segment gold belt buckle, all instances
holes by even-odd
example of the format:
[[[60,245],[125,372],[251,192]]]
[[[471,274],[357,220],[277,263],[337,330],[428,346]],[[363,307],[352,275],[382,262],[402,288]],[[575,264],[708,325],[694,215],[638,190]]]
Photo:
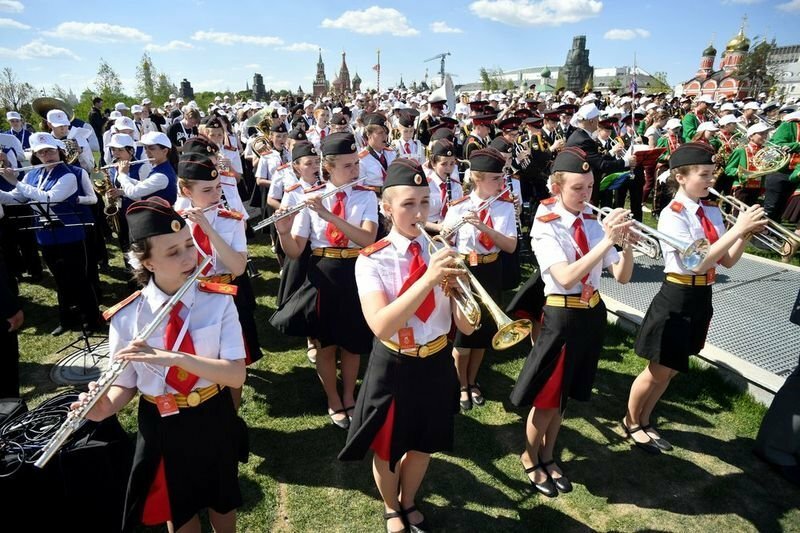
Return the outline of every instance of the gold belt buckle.
[[[426,345],[422,345],[418,350],[418,356],[423,358],[428,356],[430,351],[428,346]]]
[[[201,397],[200,393],[193,389],[186,397],[187,405],[191,407],[197,407],[201,402]]]

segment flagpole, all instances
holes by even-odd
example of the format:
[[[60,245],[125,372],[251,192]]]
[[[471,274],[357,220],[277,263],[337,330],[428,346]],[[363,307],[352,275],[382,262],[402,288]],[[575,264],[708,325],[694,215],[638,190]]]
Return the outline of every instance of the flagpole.
[[[380,95],[380,49],[378,49],[377,52],[377,91]]]

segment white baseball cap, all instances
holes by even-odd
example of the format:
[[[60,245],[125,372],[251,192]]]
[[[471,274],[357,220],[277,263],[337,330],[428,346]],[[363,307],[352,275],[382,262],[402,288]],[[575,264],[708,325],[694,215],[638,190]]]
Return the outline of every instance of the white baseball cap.
[[[56,127],[61,126],[66,126],[70,125],[70,120],[65,112],[57,109],[52,109],[47,113],[46,120],[52,125]]]
[[[140,142],[145,145],[161,145],[168,148],[172,148],[172,144],[168,137],[164,133],[158,132],[148,132],[140,138]]]
[[[682,126],[682,124],[680,120],[676,118],[670,118],[665,125],[665,128],[670,130],[678,128]]]
[[[314,106],[314,102],[313,101],[309,99],[310,100],[305,100],[303,104],[303,108],[305,108],[309,106]]]
[[[785,115],[783,118],[784,121],[800,121],[800,111],[795,111]]]
[[[38,132],[31,135],[29,139],[31,149],[34,153],[40,150],[49,148],[56,149],[63,148],[65,147],[64,143],[54,138],[50,133],[42,132]]]
[[[21,120],[21,117],[19,113],[15,111],[9,111],[11,112],[7,112],[6,117],[7,120]]]
[[[135,144],[133,139],[130,135],[119,133],[112,135],[110,140],[106,146],[114,148],[122,148],[129,147],[134,148]]]
[[[142,106],[137,104],[135,104],[131,106],[131,112],[135,114],[136,113],[141,113],[143,110]]]
[[[759,102],[746,102],[748,103],[744,104],[744,109],[754,109],[757,111],[762,108],[761,107],[758,103]]]
[[[120,111],[128,110],[129,109],[127,105],[123,102],[119,102],[114,105],[115,110]]]
[[[728,124],[735,123],[739,122],[739,119],[735,116],[732,114],[722,116],[719,121],[719,126],[724,126]]]
[[[124,130],[129,130],[134,131],[135,127],[133,120],[131,118],[122,116],[116,119],[114,123],[114,127],[115,127],[117,131]]]
[[[109,115],[109,119],[115,119],[123,116],[121,113],[121,112],[114,110]]]
[[[144,98],[141,102],[142,105],[148,105],[152,103],[150,99],[148,98]]]
[[[754,134],[763,132],[767,131],[772,128],[766,124],[760,122],[750,126],[747,130],[747,136],[749,137]]]
[[[575,116],[579,120],[591,120],[598,117],[600,113],[597,107],[594,103],[588,103],[579,108]]]
[[[717,103],[716,102],[711,96],[707,95],[702,95],[698,100],[699,102],[703,102],[709,105],[714,105]]]
[[[727,102],[721,105],[720,110],[723,111],[735,111],[736,109],[735,105],[731,102]]]
[[[719,131],[719,129],[714,123],[709,121],[710,122],[704,122],[699,125],[697,129],[697,132],[713,131]]]

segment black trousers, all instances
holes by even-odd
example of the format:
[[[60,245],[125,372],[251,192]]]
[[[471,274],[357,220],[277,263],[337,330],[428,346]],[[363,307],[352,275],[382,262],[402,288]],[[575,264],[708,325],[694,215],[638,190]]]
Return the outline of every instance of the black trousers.
[[[643,191],[645,183],[644,167],[635,167],[633,170],[633,179],[626,180],[614,193],[614,197],[613,208],[624,208],[627,194],[630,193],[630,210],[635,220],[641,222],[643,215],[642,209],[643,195]]]
[[[77,305],[84,322],[95,323],[100,320],[97,296],[95,292],[88,273],[87,249],[85,241],[77,241],[69,243],[41,246],[44,261],[54,277],[57,288],[57,292],[59,312],[59,321],[62,326],[67,326],[74,322],[74,316],[69,309]]]
[[[8,332],[9,323],[4,319],[0,325],[0,366],[0,398],[17,398],[20,396],[19,391],[19,353],[18,336],[17,332]]]
[[[29,206],[22,205],[12,206],[5,206],[6,217],[0,221],[0,228],[2,228],[2,239],[0,239],[0,247],[11,274],[18,276],[25,272],[32,276],[38,277],[42,276],[42,267],[34,232],[23,228],[30,226],[31,218],[16,218],[30,216],[33,212]]]
[[[798,185],[797,182],[789,181],[787,174],[777,172],[766,176],[765,181],[765,191],[764,208],[768,217],[776,222],[780,222],[784,211],[788,202]]]

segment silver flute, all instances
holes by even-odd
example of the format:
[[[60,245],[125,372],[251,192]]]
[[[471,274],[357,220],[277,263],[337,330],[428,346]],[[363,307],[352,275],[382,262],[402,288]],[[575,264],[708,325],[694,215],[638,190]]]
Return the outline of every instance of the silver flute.
[[[506,185],[500,192],[493,196],[482,202],[478,210],[469,211],[469,213],[476,214],[481,210],[485,209],[506,194],[512,192],[512,185]],[[467,223],[463,216],[454,226],[447,228],[447,231],[440,234],[442,238],[447,239],[451,237],[463,226]]]
[[[142,159],[130,161],[129,166],[132,166],[144,163],[150,163],[154,160],[151,158]],[[99,167],[98,170],[103,170],[117,167],[119,162]]]
[[[86,392],[86,398],[78,408],[71,411],[61,426],[46,445],[42,449],[34,464],[37,468],[43,468],[81,426],[92,408],[108,391],[127,366],[130,361],[113,358],[110,367],[99,376],[96,387]],[[167,302],[163,304],[150,323],[137,335],[136,340],[146,341],[167,317],[174,306],[178,304],[183,295],[193,286],[202,271],[212,262],[212,257],[206,257],[194,272]]]

